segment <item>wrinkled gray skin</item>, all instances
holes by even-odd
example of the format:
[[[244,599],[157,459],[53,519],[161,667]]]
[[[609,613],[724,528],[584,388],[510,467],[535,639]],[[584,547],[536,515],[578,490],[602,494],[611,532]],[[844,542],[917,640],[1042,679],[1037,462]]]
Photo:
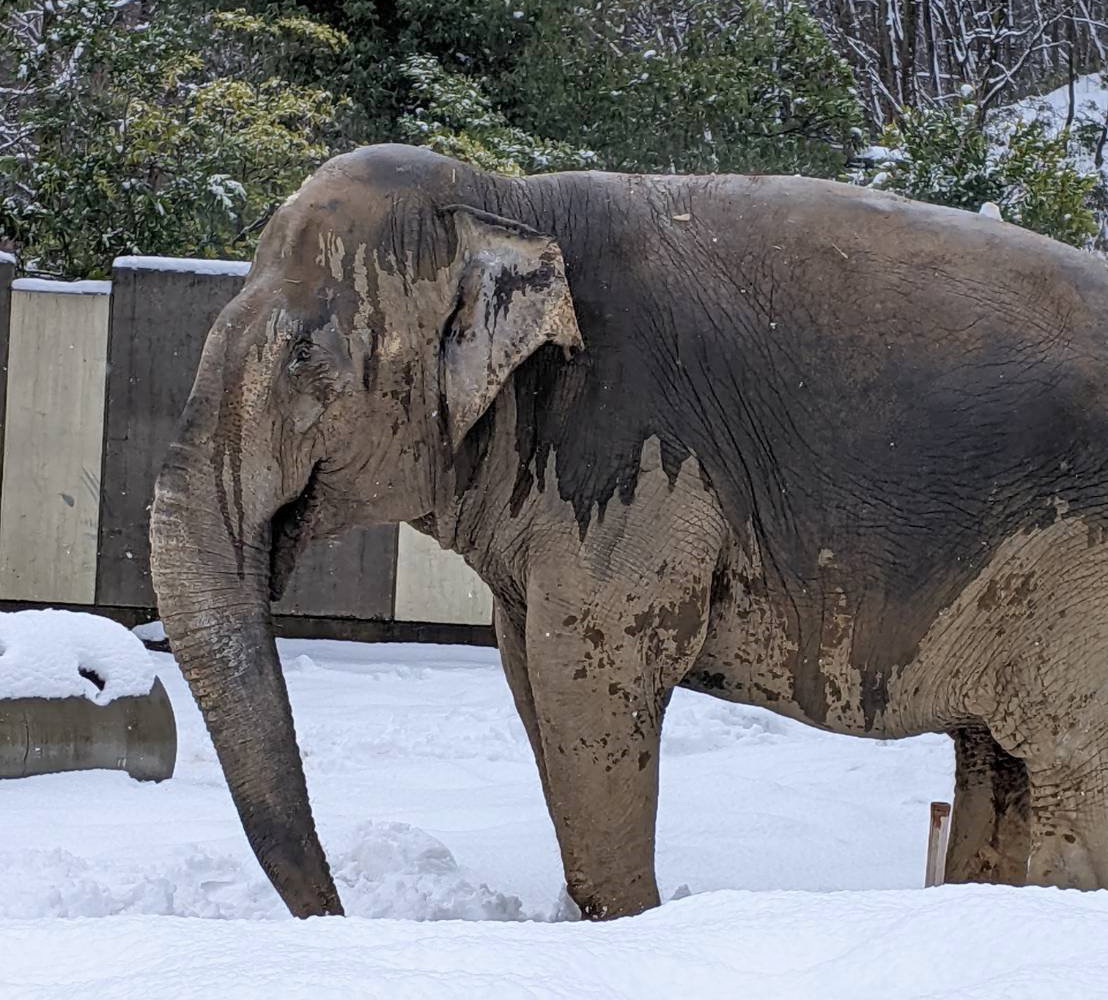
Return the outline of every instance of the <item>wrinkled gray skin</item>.
[[[650,177],[579,173],[516,180],[492,177],[423,150],[383,145],[341,156],[321,168],[267,225],[245,288],[213,325],[180,431],[158,483],[152,517],[153,573],[166,630],[208,725],[248,837],[265,871],[296,916],[342,912],[314,827],[268,611],[305,541],[364,524],[407,521],[465,557],[492,589],[505,672],[533,748],[573,899],[593,919],[635,913],[658,903],[653,863],[660,724],[674,685],[763,706],[836,732],[886,739],[939,730],[955,736],[958,786],[948,868],[951,879],[1108,887],[1108,396],[1108,279],[1095,259],[1002,223],[830,183],[792,178]]]

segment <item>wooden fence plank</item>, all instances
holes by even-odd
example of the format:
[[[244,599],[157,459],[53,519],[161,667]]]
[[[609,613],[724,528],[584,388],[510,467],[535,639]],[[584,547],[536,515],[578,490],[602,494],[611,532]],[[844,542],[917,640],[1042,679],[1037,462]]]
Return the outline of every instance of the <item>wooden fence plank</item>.
[[[284,598],[274,606],[275,614],[344,617],[363,619],[391,619],[396,566],[397,528],[393,525],[351,531],[337,540],[315,542],[303,552],[291,577]]]
[[[106,282],[55,283],[23,280],[13,284],[9,344],[9,375],[4,433],[5,479],[0,511],[0,596],[12,600],[37,600],[90,604],[94,601],[106,350],[109,303]]]
[[[177,262],[166,261],[167,270],[118,263],[113,267],[100,525],[100,550],[96,594],[97,604],[151,607],[155,602],[149,571],[149,511],[154,483],[190,391],[208,329],[224,305],[236,294],[243,284],[242,267],[237,273],[205,274],[168,267]]]

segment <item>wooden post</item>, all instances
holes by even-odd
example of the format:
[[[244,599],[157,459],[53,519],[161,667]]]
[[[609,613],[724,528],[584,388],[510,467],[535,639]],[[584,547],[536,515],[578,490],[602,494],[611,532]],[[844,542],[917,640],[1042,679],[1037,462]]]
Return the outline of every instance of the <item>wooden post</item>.
[[[945,877],[945,864],[950,828],[951,804],[944,802],[932,802],[930,809],[930,820],[926,862],[925,887],[943,885]]]

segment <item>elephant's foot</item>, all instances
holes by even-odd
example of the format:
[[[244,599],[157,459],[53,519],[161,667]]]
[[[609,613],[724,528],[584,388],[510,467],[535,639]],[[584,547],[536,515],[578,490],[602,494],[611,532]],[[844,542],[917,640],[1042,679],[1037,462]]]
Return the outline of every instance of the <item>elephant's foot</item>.
[[[659,904],[654,865],[655,826],[661,710],[658,702],[609,706],[602,692],[578,682],[581,698],[563,689],[557,693],[557,709],[552,713],[547,707],[554,693],[543,685],[536,692],[549,809],[560,846],[568,892],[586,919],[602,920],[637,914]]]
[[[956,785],[951,832],[946,863],[946,881],[952,883],[979,882],[1022,885],[1026,879],[1030,846],[1029,780],[1026,764],[1002,750],[983,725],[953,731],[956,760]]]
[[[1061,773],[1061,769],[1031,773],[1031,853],[1027,880],[1029,884],[1084,889],[1108,888],[1108,764],[1099,764],[1076,773]]]
[[[631,881],[617,886],[608,885],[596,886],[582,872],[568,872],[567,891],[578,907],[583,918],[591,920],[606,920],[639,914],[660,904],[660,897],[652,870],[632,876]]]

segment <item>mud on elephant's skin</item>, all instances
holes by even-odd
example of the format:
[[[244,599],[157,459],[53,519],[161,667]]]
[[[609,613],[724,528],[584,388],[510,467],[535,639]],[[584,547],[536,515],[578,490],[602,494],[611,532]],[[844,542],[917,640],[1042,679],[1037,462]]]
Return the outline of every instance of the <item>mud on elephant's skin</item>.
[[[340,156],[319,169],[268,223],[244,289],[212,328],[182,425],[159,480],[152,516],[153,572],[166,630],[205,717],[251,845],[292,913],[342,912],[311,814],[268,611],[305,541],[363,524],[407,521],[465,557],[493,590],[504,670],[533,748],[572,896],[590,918],[635,913],[658,902],[653,866],[659,735],[668,694],[677,685],[768,708],[837,732],[885,739],[939,730],[955,735],[958,779],[949,869],[955,878],[1105,888],[1108,880],[1108,278],[1096,259],[1003,223],[827,182],[793,178],[651,177],[579,172],[520,179],[496,178],[425,150],[383,145]]]

